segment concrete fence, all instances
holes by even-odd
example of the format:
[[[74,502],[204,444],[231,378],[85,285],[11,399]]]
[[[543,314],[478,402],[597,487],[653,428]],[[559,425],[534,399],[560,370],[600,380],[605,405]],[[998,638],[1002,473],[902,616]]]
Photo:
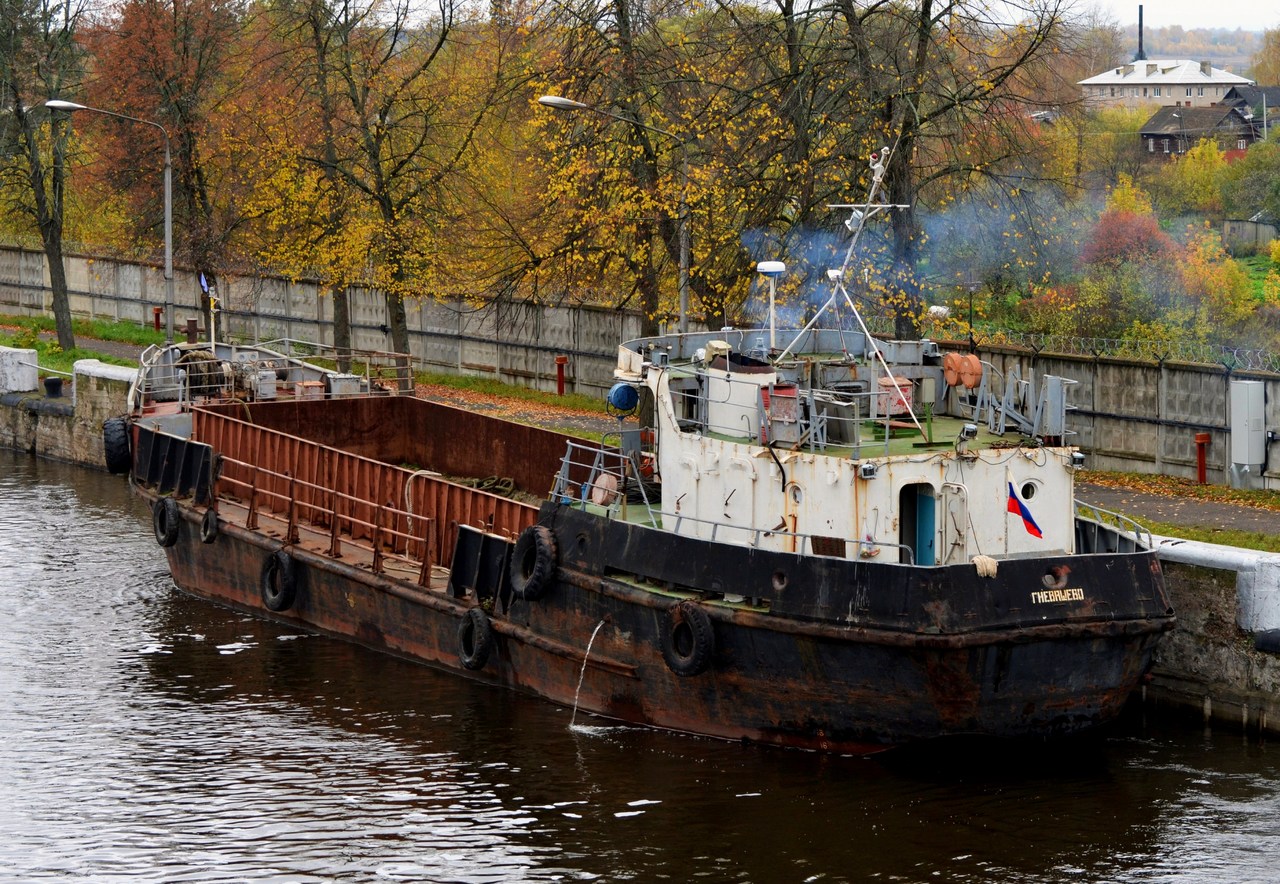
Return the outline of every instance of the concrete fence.
[[[557,383],[557,355],[570,357],[564,367],[567,391],[601,395],[610,384],[618,344],[640,335],[640,318],[634,312],[593,307],[566,307],[497,301],[481,303],[425,297],[406,302],[410,351],[421,367],[434,371],[491,376],[504,381],[554,391]],[[224,334],[248,341],[264,342],[286,338],[330,347],[333,343],[333,302],[314,281],[227,275],[218,280]],[[155,310],[166,305],[162,267],[75,255],[66,258],[71,309],[74,316],[152,324]],[[0,245],[0,313],[26,316],[51,314],[52,297],[44,255],[40,252]],[[348,291],[351,307],[352,347],[365,350],[391,350],[384,299],[380,291],[354,287]],[[199,317],[202,292],[195,274],[175,269],[175,325],[182,329],[188,317]]]
[[[1265,384],[1265,431],[1280,431],[1280,373],[1235,371],[1225,366],[1038,353],[1026,349],[992,345],[979,348],[979,356],[1001,375],[1016,370],[1022,379],[1059,375],[1077,382],[1068,389],[1070,441],[1090,454],[1090,467],[1195,478],[1197,471],[1197,434],[1208,434],[1207,477],[1213,483],[1280,489],[1280,442],[1267,440],[1263,462],[1244,472],[1231,464],[1231,380],[1254,379]],[[425,298],[407,303],[411,353],[422,367],[436,371],[485,376],[545,390],[556,389],[556,356],[566,356],[566,390],[599,396],[611,385],[617,345],[640,335],[640,318],[632,312],[591,307],[561,307],[500,301],[481,304]],[[270,277],[227,276],[220,281],[225,327],[232,335],[254,342],[286,338],[333,344],[332,301],[312,282]],[[165,287],[160,267],[75,256],[66,259],[72,311],[77,315],[150,324],[155,307],[163,307]],[[51,295],[42,252],[0,246],[0,312],[23,315],[49,314]],[[389,349],[384,299],[378,290],[351,289],[353,347],[372,350]],[[199,314],[200,285],[190,273],[176,272],[177,325]]]

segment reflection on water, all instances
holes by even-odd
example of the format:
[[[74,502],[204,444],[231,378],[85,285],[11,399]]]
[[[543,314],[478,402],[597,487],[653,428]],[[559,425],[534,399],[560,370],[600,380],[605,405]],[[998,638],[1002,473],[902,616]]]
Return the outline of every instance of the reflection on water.
[[[1018,754],[969,745],[863,760],[755,748],[608,725],[587,716],[570,729],[571,710],[248,617],[174,591],[144,509],[114,477],[0,452],[0,851],[0,880],[189,881],[839,881],[1270,881],[1280,849],[1280,776],[1266,746],[1226,733],[1134,718],[1106,739]]]

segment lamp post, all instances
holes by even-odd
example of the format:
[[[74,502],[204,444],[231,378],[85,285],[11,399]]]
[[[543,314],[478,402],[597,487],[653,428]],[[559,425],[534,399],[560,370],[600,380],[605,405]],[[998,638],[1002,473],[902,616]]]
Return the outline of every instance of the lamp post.
[[[688,175],[688,145],[686,140],[669,131],[620,114],[560,96],[544,95],[538,99],[539,104],[554,109],[568,112],[587,111],[664,135],[679,144],[682,152],[682,180],[678,207],[679,267],[678,285],[679,299],[679,332],[684,335],[688,330],[689,284],[690,262],[690,239],[687,203]]]
[[[83,110],[101,114],[153,127],[159,130],[164,138],[165,151],[164,156],[164,236],[165,244],[164,273],[166,288],[166,344],[172,344],[174,337],[174,314],[175,306],[172,258],[172,176],[171,150],[169,134],[163,126],[156,122],[60,99],[50,99],[45,102],[45,106],[51,109],[71,112]]]

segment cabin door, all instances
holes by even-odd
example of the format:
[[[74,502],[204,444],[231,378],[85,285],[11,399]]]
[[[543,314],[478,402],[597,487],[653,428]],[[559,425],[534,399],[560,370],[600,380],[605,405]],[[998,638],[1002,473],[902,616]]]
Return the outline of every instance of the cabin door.
[[[913,548],[916,565],[935,565],[936,558],[937,503],[933,487],[925,482],[902,486],[899,498],[899,544]]]
[[[962,563],[967,561],[968,532],[967,491],[964,485],[945,483],[942,487],[942,504],[940,508],[943,521],[942,530],[942,564]]]

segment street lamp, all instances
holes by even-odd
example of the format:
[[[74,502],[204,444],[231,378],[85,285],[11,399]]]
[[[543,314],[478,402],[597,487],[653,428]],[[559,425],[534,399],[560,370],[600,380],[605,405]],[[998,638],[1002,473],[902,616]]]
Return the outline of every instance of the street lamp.
[[[165,257],[164,275],[166,286],[166,344],[172,344],[174,337],[174,316],[175,306],[172,258],[172,170],[170,140],[168,132],[163,126],[156,122],[60,99],[50,99],[45,102],[45,106],[51,109],[71,112],[84,110],[154,127],[162,133],[165,147],[164,162],[164,223]]]
[[[642,122],[636,119],[560,96],[544,95],[538,99],[539,104],[554,109],[568,112],[587,111],[664,135],[677,142],[682,150],[682,180],[678,208],[679,264],[678,290],[679,294],[679,332],[684,335],[688,330],[690,251],[690,239],[687,203],[688,175],[688,145],[686,140],[668,130]]]

